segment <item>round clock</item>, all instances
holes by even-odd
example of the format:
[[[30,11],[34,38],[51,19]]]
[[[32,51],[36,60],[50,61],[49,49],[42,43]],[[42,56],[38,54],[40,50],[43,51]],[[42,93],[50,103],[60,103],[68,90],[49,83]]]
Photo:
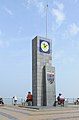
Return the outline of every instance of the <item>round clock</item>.
[[[41,43],[41,47],[42,51],[47,52],[49,50],[49,46],[48,42],[44,41],[42,42]]]

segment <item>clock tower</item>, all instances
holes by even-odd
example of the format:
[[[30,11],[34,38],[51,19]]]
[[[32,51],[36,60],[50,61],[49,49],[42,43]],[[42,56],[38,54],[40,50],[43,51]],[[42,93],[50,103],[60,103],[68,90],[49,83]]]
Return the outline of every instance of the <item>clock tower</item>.
[[[54,104],[56,95],[55,84],[55,67],[52,66],[52,40],[50,39],[38,36],[36,36],[32,41],[32,86],[33,102],[33,106],[52,106]]]

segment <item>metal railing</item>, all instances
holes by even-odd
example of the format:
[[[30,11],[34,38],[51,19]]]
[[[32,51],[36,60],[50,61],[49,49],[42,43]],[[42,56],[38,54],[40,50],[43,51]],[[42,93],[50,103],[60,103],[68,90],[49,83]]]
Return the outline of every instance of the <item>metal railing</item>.
[[[13,98],[3,98],[4,103],[7,104],[13,104]],[[18,98],[17,100],[17,104],[21,104],[24,100],[23,98]]]
[[[3,98],[4,103],[7,104],[13,104],[13,98]],[[77,98],[66,98],[67,102],[70,103],[74,103],[75,102]],[[23,98],[18,98],[17,100],[17,104],[21,104],[26,100]]]

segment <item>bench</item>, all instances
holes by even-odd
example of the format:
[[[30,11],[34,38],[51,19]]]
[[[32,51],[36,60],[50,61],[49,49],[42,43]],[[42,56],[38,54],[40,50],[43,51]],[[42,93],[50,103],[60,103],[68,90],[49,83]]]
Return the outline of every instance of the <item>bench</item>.
[[[29,102],[23,101],[22,104],[22,106],[32,106],[32,101],[27,101]]]

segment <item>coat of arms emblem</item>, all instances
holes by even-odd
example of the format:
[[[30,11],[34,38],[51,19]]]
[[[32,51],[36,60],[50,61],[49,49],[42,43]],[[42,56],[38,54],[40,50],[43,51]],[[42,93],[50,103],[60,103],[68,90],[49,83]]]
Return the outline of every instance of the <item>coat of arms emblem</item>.
[[[51,85],[54,81],[54,73],[47,73],[47,79]]]

